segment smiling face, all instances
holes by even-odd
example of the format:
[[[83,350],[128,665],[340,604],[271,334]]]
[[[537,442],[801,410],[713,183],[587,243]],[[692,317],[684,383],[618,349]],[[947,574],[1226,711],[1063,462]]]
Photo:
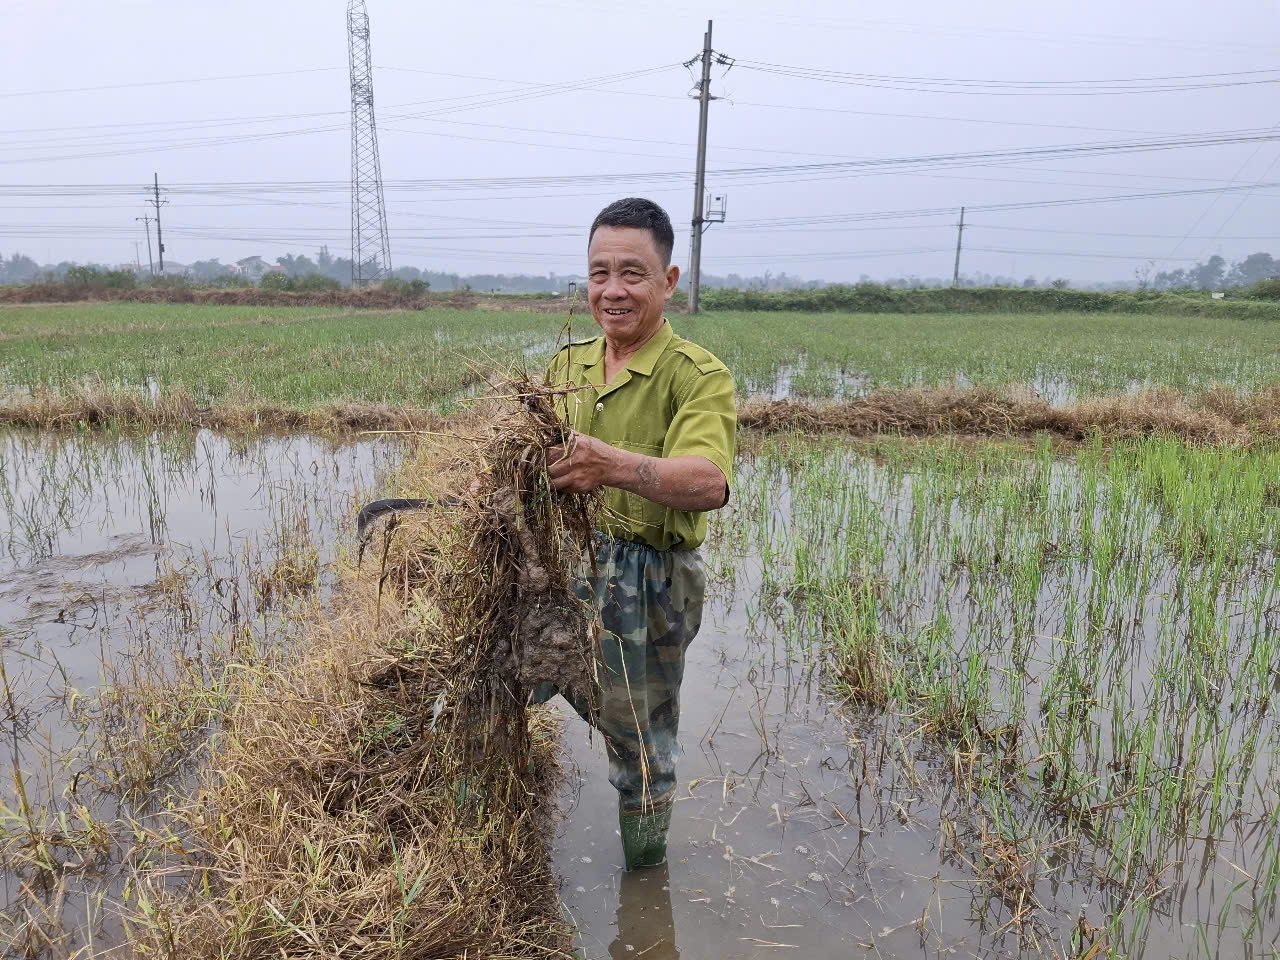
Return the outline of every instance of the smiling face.
[[[663,325],[663,307],[674,292],[679,276],[679,268],[674,265],[665,266],[650,231],[643,228],[600,226],[592,236],[588,251],[588,299],[593,316],[614,349],[637,347],[647,341]]]

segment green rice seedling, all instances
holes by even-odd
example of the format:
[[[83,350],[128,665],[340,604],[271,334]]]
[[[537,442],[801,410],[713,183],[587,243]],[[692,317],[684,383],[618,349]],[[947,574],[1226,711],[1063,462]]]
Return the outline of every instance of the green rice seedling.
[[[1057,866],[1117,919],[1088,943],[1097,955],[1130,953],[1159,924],[1162,936],[1194,942],[1189,931],[1172,933],[1152,905],[1169,876],[1252,863],[1245,885],[1231,894],[1233,916],[1254,912],[1231,934],[1255,945],[1270,934],[1265,912],[1277,886],[1274,734],[1277,569],[1269,554],[1280,530],[1280,513],[1267,504],[1266,472],[1273,469],[1275,451],[1201,448],[1158,437],[1122,443],[1087,442],[1063,455],[1044,441],[1015,455],[998,446],[877,442],[860,446],[768,440],[754,449],[751,478],[719,525],[767,553],[766,580],[774,594],[803,596],[805,615],[773,625],[829,657],[828,682],[860,716],[882,710],[906,723],[891,752],[914,785],[921,756],[940,750],[959,785],[945,816],[980,814],[1007,840],[1037,835],[1036,848],[1072,853]],[[1043,923],[1055,909],[1047,900],[1035,911]],[[973,837],[966,862],[981,862]]]

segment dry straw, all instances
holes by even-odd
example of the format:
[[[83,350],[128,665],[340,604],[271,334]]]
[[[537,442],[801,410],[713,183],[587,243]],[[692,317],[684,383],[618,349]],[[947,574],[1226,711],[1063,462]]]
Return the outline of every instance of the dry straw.
[[[1246,396],[1221,387],[1188,399],[1172,389],[1101,397],[1059,408],[1033,396],[985,388],[963,390],[944,388],[878,391],[849,402],[811,405],[787,400],[749,404],[739,409],[739,424],[760,432],[836,433],[852,436],[957,434],[979,436],[1017,436],[1046,433],[1068,441],[1080,441],[1096,434],[1110,440],[1159,434],[1174,435],[1193,443],[1236,444],[1280,436],[1280,388],[1271,387]]]
[[[548,390],[523,379],[504,384],[500,415],[461,449],[418,462],[408,494],[455,495],[458,505],[424,512],[402,522],[315,617],[310,636],[283,664],[248,664],[236,672],[232,699],[195,801],[179,811],[188,849],[144,875],[130,932],[136,949],[146,955],[172,957],[538,957],[567,955],[570,935],[561,920],[546,847],[555,769],[555,725],[546,712],[525,710],[532,680],[552,679],[565,688],[590,687],[591,617],[570,591],[570,578],[594,532],[595,498],[552,493],[545,478],[547,449],[565,439]]]
[[[1109,440],[1159,434],[1176,435],[1192,443],[1235,444],[1280,437],[1280,386],[1246,394],[1220,387],[1190,397],[1168,389],[1098,397],[1058,408],[1024,391],[977,388],[884,389],[848,402],[813,404],[788,400],[749,403],[738,408],[739,425],[762,432],[838,433],[851,436],[952,434],[976,436],[1018,436],[1044,432],[1066,441],[1079,441],[1097,433]],[[182,389],[169,389],[154,398],[98,384],[65,392],[44,391],[0,403],[0,425],[29,426],[50,429],[119,424],[172,428],[192,426],[231,431],[311,430],[324,432],[441,430],[446,420],[430,410],[375,404],[332,404],[305,410],[252,402],[225,402],[203,407]]]

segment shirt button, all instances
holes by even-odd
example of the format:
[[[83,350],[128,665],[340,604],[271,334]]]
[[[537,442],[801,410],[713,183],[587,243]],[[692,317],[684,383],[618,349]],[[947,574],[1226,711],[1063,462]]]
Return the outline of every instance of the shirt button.
[[[598,402],[595,407],[596,412],[602,412],[604,408],[603,402]]]

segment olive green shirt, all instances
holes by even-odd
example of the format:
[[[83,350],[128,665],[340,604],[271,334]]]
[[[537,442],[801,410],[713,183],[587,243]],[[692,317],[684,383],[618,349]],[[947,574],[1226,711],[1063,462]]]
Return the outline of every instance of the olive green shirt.
[[[718,467],[730,483],[736,432],[736,415],[733,378],[726,366],[710,352],[676,335],[667,321],[615,376],[611,384],[605,385],[605,341],[602,336],[569,344],[554,357],[547,373],[551,384],[583,387],[556,399],[560,415],[571,428],[629,452],[657,457],[703,456]],[[660,550],[697,548],[706,537],[706,513],[673,510],[621,489],[606,488],[602,530],[615,536],[644,542]]]

